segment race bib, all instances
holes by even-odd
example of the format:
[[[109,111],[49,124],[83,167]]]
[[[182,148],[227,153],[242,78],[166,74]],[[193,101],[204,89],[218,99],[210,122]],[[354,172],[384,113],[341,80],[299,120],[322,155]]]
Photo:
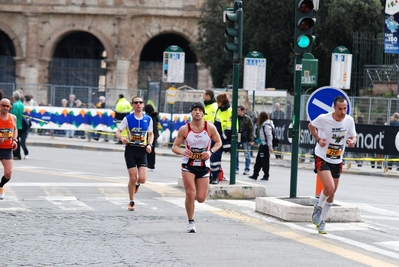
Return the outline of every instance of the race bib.
[[[12,138],[12,134],[13,136],[11,129],[0,129],[0,138],[8,139]]]
[[[337,159],[341,157],[342,151],[342,145],[337,145],[329,144],[327,149],[326,156],[327,157],[333,159]]]

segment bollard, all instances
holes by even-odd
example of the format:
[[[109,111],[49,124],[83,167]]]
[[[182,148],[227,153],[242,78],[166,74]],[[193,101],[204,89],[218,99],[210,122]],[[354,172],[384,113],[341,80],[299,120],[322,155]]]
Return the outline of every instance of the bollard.
[[[320,178],[318,174],[316,174],[316,186],[315,197],[318,198],[319,198],[320,194],[323,189],[324,188]]]

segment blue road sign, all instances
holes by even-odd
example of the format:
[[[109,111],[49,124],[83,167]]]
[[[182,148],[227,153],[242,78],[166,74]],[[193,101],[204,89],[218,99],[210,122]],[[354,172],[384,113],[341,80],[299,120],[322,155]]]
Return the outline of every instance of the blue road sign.
[[[320,115],[325,114],[334,110],[333,107],[333,102],[336,96],[342,95],[347,101],[348,105],[347,110],[347,114],[350,115],[351,109],[351,105],[350,100],[346,93],[342,89],[326,86],[318,89],[312,93],[307,102],[306,110],[309,120],[312,121]]]

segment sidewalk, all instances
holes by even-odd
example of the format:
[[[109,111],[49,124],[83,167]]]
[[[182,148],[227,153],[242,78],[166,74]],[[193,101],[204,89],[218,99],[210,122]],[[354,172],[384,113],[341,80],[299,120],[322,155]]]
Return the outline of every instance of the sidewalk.
[[[120,152],[124,151],[124,145],[116,144],[114,141],[104,142],[101,138],[100,142],[92,140],[88,143],[88,139],[70,138],[61,137],[41,136],[31,133],[27,137],[27,146],[36,146],[60,148],[77,149],[100,151],[109,151]],[[346,173],[371,176],[388,177],[395,177],[399,178],[399,170],[398,172],[394,166],[393,170],[386,171],[382,169],[371,168],[370,162],[364,162],[363,167],[358,167],[354,161],[347,161],[344,166],[343,172]],[[283,159],[276,159],[274,155],[271,155],[271,166],[277,166],[291,168],[291,154],[285,154]],[[165,147],[156,147],[156,154],[161,156],[180,157],[174,154],[171,150],[171,148]],[[306,159],[306,161],[298,164],[298,169],[303,169],[314,170],[314,163]],[[230,153],[224,153],[221,160],[228,162],[230,161]],[[240,162],[244,163],[244,156],[241,152],[240,158]],[[255,158],[252,158],[252,165],[255,161]],[[253,155],[256,156],[256,151]]]

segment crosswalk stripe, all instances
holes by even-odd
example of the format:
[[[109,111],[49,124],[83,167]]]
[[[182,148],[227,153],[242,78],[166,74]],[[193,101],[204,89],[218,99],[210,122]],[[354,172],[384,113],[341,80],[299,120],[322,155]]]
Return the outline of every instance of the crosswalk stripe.
[[[45,199],[52,203],[62,210],[71,211],[94,210],[92,208],[80,201],[75,198],[76,197],[70,196],[46,196]]]
[[[185,198],[181,198],[165,197],[161,197],[159,198],[155,198],[157,199],[171,203],[183,208],[185,208]],[[195,205],[195,211],[211,211],[220,210],[220,209],[209,205],[205,203],[200,203],[196,202]]]
[[[53,183],[47,182],[49,183],[43,182],[45,183],[15,183],[8,185],[11,187],[126,187],[126,183]]]

